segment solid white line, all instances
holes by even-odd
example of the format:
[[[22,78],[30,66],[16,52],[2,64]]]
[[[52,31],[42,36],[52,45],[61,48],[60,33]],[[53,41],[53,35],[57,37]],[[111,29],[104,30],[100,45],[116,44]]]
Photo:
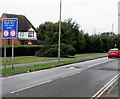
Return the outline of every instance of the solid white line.
[[[44,70],[37,71],[29,72],[28,72],[21,74],[9,76],[0,78],[1,79],[6,79],[7,78],[8,79],[17,77],[27,75],[38,73],[50,70],[48,69]]]
[[[42,83],[37,84],[27,87],[20,89],[16,91],[10,92],[12,94],[22,91],[28,89],[32,88],[36,86],[41,85],[47,83],[52,82],[52,80],[47,81]]]
[[[3,77],[0,79],[5,79],[8,78],[6,79],[17,77],[27,75],[36,73],[41,72],[43,71],[37,71],[35,72],[30,72],[21,74],[9,76],[7,77]]]
[[[106,61],[105,61],[98,63],[91,65],[90,65],[86,68],[84,69],[87,69],[91,67],[93,67],[97,65],[98,65],[109,62],[110,61],[112,60],[108,60]]]

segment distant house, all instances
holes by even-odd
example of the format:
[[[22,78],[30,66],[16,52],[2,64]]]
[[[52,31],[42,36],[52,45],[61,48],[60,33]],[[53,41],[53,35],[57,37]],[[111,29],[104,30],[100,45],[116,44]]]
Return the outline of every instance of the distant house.
[[[5,44],[5,40],[3,39],[2,38],[2,30],[1,26],[2,28],[2,23],[1,19],[8,18],[18,18],[18,28],[17,39],[15,39],[14,44],[17,45],[38,45],[39,43],[37,39],[37,35],[38,33],[36,29],[24,15],[9,14],[4,13],[1,17],[0,22],[0,45],[4,45]],[[12,41],[11,39],[6,39],[7,45],[11,45]]]
[[[115,35],[115,33],[111,32],[103,32],[105,33],[101,33],[101,35],[110,36]]]

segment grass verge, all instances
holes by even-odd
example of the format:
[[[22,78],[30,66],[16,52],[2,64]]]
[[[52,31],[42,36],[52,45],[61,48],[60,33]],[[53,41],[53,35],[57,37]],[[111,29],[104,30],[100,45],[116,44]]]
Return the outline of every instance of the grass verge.
[[[0,74],[5,74],[16,73],[25,71],[37,69],[49,67],[54,67],[60,65],[71,63],[79,61],[77,60],[68,60],[70,61],[65,61],[55,62],[49,63],[39,64],[27,66],[19,67],[14,67],[14,69],[10,68],[5,68],[7,69],[0,70]]]
[[[59,58],[55,57],[43,57],[29,56],[22,56],[18,57],[14,57],[14,64],[18,64],[27,63],[39,62],[43,61],[56,60]],[[77,54],[74,56],[69,56],[69,58],[73,58],[82,57],[92,56],[97,55],[106,54],[108,53],[85,53],[83,54]],[[12,57],[7,57],[6,60],[7,58],[6,65],[11,65],[12,63]],[[4,65],[4,57],[0,57],[0,60],[2,64],[0,64],[0,66],[3,65]],[[68,59],[66,58],[60,58],[63,59]]]
[[[81,54],[75,54],[77,55],[73,56],[74,58],[81,57],[93,56],[97,55],[108,54],[106,53],[85,53]]]
[[[29,56],[21,56],[17,57],[14,57],[14,64],[18,64],[27,63],[39,62],[52,60],[56,60],[59,58],[53,57],[43,57]],[[6,57],[6,61],[7,59],[6,64],[7,65],[11,65],[12,63],[12,57]],[[4,58],[0,59],[2,60],[2,65],[4,65]],[[62,58],[60,59],[64,59],[66,58]]]

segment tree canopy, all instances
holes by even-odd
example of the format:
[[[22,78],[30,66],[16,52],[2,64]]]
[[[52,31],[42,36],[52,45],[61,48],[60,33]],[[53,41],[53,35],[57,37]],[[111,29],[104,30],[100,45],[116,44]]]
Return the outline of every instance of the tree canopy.
[[[120,35],[115,35],[115,34],[110,32],[102,33],[98,35],[94,34],[95,35],[90,35],[87,33],[86,33],[82,30],[77,22],[72,21],[72,18],[68,18],[70,19],[64,21],[64,22],[60,23],[62,24],[61,29],[61,43],[66,44],[67,44],[71,45],[74,49],[75,47],[76,53],[82,53],[99,52],[107,52],[110,48],[117,47],[120,49]],[[46,22],[44,23],[39,25],[38,29],[37,27],[38,33],[38,40],[39,40],[41,45],[53,45],[58,44],[59,27],[59,23],[57,21],[56,23],[50,22]],[[114,45],[116,44],[117,46]],[[111,34],[113,35],[110,35]]]

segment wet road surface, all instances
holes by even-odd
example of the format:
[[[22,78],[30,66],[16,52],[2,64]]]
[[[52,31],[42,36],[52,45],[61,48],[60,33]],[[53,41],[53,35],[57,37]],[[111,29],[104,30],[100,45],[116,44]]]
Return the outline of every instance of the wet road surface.
[[[34,72],[30,73],[22,74],[15,76],[8,77],[4,78],[2,78],[2,83],[3,89],[2,91],[3,97],[91,97],[100,89],[107,83],[115,76],[118,74],[118,66],[120,59],[116,59],[100,58],[101,59],[97,59],[84,62],[67,65],[64,66],[51,69]],[[118,96],[117,94],[116,97]]]

